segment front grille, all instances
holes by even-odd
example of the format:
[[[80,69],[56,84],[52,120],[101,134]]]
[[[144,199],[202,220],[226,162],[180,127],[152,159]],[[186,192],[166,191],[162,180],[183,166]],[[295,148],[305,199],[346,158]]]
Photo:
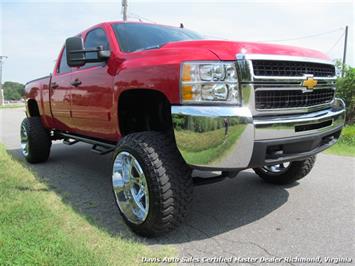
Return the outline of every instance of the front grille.
[[[301,77],[307,74],[312,74],[316,77],[335,77],[335,67],[332,65],[319,63],[309,62],[286,61],[264,60],[252,60],[254,75],[259,76],[286,76],[295,77],[299,76]]]
[[[332,89],[317,89],[311,92],[302,92],[302,90],[256,90],[255,95],[255,105],[256,109],[281,109],[288,108],[307,107],[329,103],[333,100],[335,91]]]

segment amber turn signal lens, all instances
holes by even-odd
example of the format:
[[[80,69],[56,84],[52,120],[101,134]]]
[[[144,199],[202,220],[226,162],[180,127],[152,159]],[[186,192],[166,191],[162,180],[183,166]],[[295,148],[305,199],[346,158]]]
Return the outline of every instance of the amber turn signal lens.
[[[193,97],[192,88],[193,90],[192,86],[188,85],[184,85],[183,87],[182,85],[182,100],[185,101],[192,100]]]
[[[189,64],[185,64],[183,65],[182,76],[182,81],[189,81],[193,80],[191,78],[191,65]]]

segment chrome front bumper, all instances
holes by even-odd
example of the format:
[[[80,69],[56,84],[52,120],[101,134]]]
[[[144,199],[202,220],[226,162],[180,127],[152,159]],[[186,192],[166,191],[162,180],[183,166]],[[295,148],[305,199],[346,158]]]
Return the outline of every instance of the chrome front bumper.
[[[241,169],[261,166],[286,161],[299,160],[315,154],[335,144],[339,136],[345,120],[345,106],[343,101],[336,98],[331,107],[327,109],[310,113],[291,115],[253,116],[248,107],[218,106],[172,106],[172,115],[176,144],[186,163],[196,168],[220,170]]]

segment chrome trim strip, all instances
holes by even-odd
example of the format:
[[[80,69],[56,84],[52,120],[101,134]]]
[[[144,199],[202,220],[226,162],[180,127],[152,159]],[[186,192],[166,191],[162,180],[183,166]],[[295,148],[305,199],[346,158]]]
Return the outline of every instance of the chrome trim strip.
[[[206,85],[223,84],[232,85],[237,84],[236,82],[228,81],[184,81],[184,85]]]
[[[307,107],[298,108],[270,109],[262,109],[264,110],[255,109],[255,116],[260,116],[260,117],[264,116],[277,115],[288,115],[293,114],[298,115],[296,114],[301,114],[323,110],[330,107],[331,105],[334,101],[331,102],[323,105],[319,105]]]
[[[254,117],[255,133],[255,140],[264,140],[282,138],[290,138],[298,136],[304,136],[312,134],[318,134],[324,132],[329,131],[333,129],[344,125],[345,119],[345,106],[344,102],[340,99],[336,98],[333,104],[328,109],[310,113],[284,116],[280,117]],[[332,119],[332,124],[329,126],[317,129],[298,132],[295,131],[295,127],[299,125],[305,125],[324,122]]]
[[[318,87],[318,86],[311,90],[308,89],[304,87],[268,87],[264,86],[266,87],[257,87],[256,86],[255,91],[274,91],[291,90],[298,90],[303,92],[306,93],[310,92],[310,93],[314,91],[319,90],[331,89],[335,91],[335,88],[333,87],[328,87],[322,86],[324,87]],[[269,85],[268,83],[267,85]]]
[[[279,80],[272,81],[268,80],[257,81],[253,83],[256,86],[301,86],[302,88],[302,82],[305,80],[300,79],[298,80],[285,80],[280,82]],[[334,79],[330,79],[332,80],[318,80],[319,82],[316,88],[322,86],[330,86],[334,87],[336,84],[336,80]],[[242,83],[244,84],[248,83],[246,82]]]
[[[268,82],[271,80],[275,80],[278,81],[283,80],[288,81],[292,80],[291,81],[299,80],[302,81],[306,80],[306,76],[258,76],[254,75],[254,71],[253,73],[252,71],[253,81],[262,82],[260,81],[264,80]],[[332,81],[336,79],[336,76],[330,77],[316,77],[316,76],[313,78],[317,80]]]
[[[321,110],[331,106],[331,105],[334,101],[333,99],[331,102],[323,104],[315,105],[307,107],[297,107],[285,108],[265,109],[256,109],[258,112],[263,113],[268,112],[269,115],[271,111],[274,114],[287,114],[294,113],[292,114],[299,113],[307,113],[309,112]]]
[[[287,124],[292,123],[296,124],[300,123],[305,124],[310,124],[307,122],[318,122],[324,119],[327,119],[342,114],[346,111],[344,110],[337,111],[331,110],[325,110],[307,114],[294,116],[290,116],[282,118],[272,117],[273,118],[268,117],[264,119],[255,119],[254,121],[254,125],[258,126],[263,125],[268,125],[272,126],[275,124]]]

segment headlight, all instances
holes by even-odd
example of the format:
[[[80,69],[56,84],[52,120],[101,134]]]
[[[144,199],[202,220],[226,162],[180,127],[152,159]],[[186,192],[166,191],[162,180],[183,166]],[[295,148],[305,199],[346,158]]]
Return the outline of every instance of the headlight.
[[[229,104],[240,104],[240,95],[238,87],[238,82],[236,69],[234,63],[230,62],[187,62],[182,64],[181,73],[181,95],[182,103],[200,103],[217,102]]]

